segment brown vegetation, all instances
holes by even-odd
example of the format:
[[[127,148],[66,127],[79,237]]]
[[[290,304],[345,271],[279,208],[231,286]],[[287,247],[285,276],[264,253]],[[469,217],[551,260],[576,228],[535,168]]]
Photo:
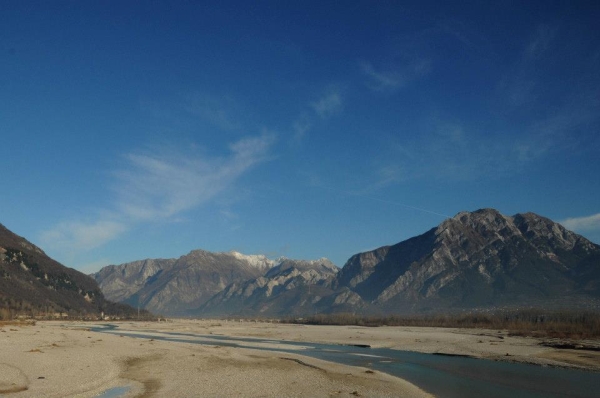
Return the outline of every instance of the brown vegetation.
[[[411,326],[457,328],[474,328],[507,330],[512,334],[516,335],[555,338],[586,339],[600,338],[600,313],[586,312],[553,312],[530,310],[522,311],[502,312],[487,314],[475,313],[456,315],[406,316],[365,316],[350,314],[318,314],[307,318],[288,320],[288,322],[293,323],[320,325],[351,325],[375,327],[380,326]]]
[[[75,309],[70,309],[58,308],[55,306],[32,302],[21,299],[15,299],[3,296],[0,290],[0,322],[18,320],[95,320],[100,320],[104,315],[112,320],[141,320],[148,321],[157,319],[157,317],[148,311],[141,309],[137,311],[133,308],[125,304],[104,301],[97,312],[80,311]]]
[[[4,326],[35,326],[36,322],[32,320],[0,320],[0,328]],[[12,328],[11,331],[15,331]]]

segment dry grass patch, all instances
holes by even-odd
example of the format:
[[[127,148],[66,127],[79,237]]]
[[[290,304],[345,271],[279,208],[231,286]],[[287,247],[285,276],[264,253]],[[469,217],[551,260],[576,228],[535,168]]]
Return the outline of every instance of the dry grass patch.
[[[554,338],[579,340],[600,338],[600,313],[596,312],[565,311],[557,312],[532,309],[519,311],[501,311],[494,313],[480,313],[416,316],[400,316],[396,315],[384,316],[366,316],[351,314],[319,314],[299,320],[293,320],[289,323],[295,323],[319,325],[351,325],[372,327],[391,326],[458,328],[509,330],[509,336],[528,336],[542,338]]]
[[[0,320],[0,327],[13,326],[18,326],[23,327],[30,326],[34,326],[36,325],[36,321],[32,320]]]

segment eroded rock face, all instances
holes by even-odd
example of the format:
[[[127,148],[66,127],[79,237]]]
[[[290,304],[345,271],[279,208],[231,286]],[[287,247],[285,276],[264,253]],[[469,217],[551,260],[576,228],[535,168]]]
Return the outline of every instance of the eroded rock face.
[[[104,268],[94,275],[105,295],[111,299],[148,309],[158,314],[185,315],[189,309],[195,309],[230,284],[241,282],[261,276],[273,266],[275,262],[260,255],[250,256],[235,252],[216,253],[200,250],[195,250],[177,259],[152,259],[137,261],[116,266],[112,265]]]
[[[353,256],[340,273],[336,281],[339,286],[347,286],[386,312],[411,312],[427,309],[488,307],[503,305],[549,305],[556,306],[598,302],[600,292],[598,288],[600,276],[600,247],[544,217],[532,213],[518,214],[512,217],[505,216],[492,209],[483,209],[473,212],[462,212],[422,235],[392,246]]]
[[[104,267],[98,272],[93,275],[105,295],[116,301],[125,301],[145,286],[151,279],[165,270],[171,269],[175,263],[174,259],[147,259],[124,264],[119,266],[115,265],[111,265]]]
[[[330,284],[339,270],[335,265],[325,258],[310,261],[302,260],[293,260],[283,258],[263,276],[243,283],[233,283],[198,309],[195,313],[209,315],[245,315],[284,316],[298,314],[309,314],[328,308],[327,300],[323,301],[323,297],[330,296],[334,293],[330,288]]]
[[[349,259],[338,279],[339,285],[354,288],[369,278],[374,271],[376,266],[385,260],[390,248],[389,246],[385,246],[370,252],[360,253],[353,256]]]

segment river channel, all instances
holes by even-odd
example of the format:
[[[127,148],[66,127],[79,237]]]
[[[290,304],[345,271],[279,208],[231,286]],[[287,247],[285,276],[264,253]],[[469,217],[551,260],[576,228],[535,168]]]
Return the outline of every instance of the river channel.
[[[439,397],[509,397],[513,398],[526,397],[598,397],[600,393],[600,374],[594,372],[488,360],[463,357],[428,354],[384,348],[375,348],[262,339],[184,333],[151,331],[144,333],[122,329],[115,325],[108,325],[91,329],[96,332],[108,333],[139,338],[207,345],[246,348],[286,353],[294,353],[342,364],[365,367],[402,378]]]

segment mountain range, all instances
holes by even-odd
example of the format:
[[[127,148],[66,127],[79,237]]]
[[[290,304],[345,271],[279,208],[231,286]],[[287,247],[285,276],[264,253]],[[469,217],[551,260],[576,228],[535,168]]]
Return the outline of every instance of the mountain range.
[[[262,255],[244,255],[236,252],[224,253],[216,253],[200,250],[195,250],[177,259],[150,259],[132,262],[116,266],[112,265],[103,268],[93,275],[107,297],[113,300],[144,308],[156,313],[174,315],[188,315],[189,310],[197,308],[231,284],[245,281],[264,275],[276,263]]]
[[[462,212],[424,233],[400,243],[353,255],[340,270],[327,259],[309,261],[286,259],[271,260],[263,256],[248,256],[236,252],[216,253],[196,250],[178,259],[151,259],[105,267],[93,276],[108,298],[168,315],[205,316],[241,315],[246,316],[296,316],[315,313],[352,312],[371,314],[401,314],[432,313],[478,309],[535,307],[554,308],[596,308],[600,303],[600,246],[568,230],[547,218],[531,213],[506,216],[493,209],[482,209],[472,212]]]

